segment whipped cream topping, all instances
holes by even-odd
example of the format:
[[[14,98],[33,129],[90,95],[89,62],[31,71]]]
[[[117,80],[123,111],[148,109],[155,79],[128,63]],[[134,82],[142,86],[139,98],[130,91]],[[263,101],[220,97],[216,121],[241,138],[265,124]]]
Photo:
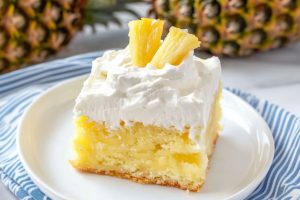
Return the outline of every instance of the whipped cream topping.
[[[205,129],[208,121],[211,107],[214,100],[214,95],[218,89],[221,76],[221,70],[219,58],[215,57],[204,60],[194,56],[192,51],[187,57],[179,66],[166,65],[161,69],[156,69],[150,64],[143,68],[132,66],[130,57],[129,48],[121,50],[114,50],[105,52],[103,56],[93,61],[91,74],[85,82],[83,87],[76,101],[76,105],[74,111],[76,117],[83,115],[87,116],[92,120],[99,122],[105,122],[107,126],[113,129],[119,127],[120,121],[124,121],[127,125],[133,122],[141,122],[145,125],[151,125],[162,126],[166,128],[173,127],[182,131],[186,126],[190,126],[190,134],[195,134],[193,130]]]

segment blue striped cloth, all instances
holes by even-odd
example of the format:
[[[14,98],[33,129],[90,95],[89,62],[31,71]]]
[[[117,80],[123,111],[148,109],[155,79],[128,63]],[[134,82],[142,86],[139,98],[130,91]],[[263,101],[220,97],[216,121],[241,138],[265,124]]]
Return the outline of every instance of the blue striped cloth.
[[[17,198],[24,200],[43,200],[48,199],[30,179],[19,160],[16,150],[15,138],[17,127],[24,110],[37,96],[56,83],[69,78],[88,73],[91,68],[91,61],[102,53],[90,53],[59,60],[41,64],[0,76],[0,173],[1,181],[15,194]],[[275,155],[273,163],[266,177],[251,195],[246,199],[284,199],[288,200],[293,199],[300,199],[300,119],[294,115],[279,107],[265,100],[261,100],[250,94],[234,89],[227,89],[240,97],[251,105],[266,121],[272,131],[275,143]]]

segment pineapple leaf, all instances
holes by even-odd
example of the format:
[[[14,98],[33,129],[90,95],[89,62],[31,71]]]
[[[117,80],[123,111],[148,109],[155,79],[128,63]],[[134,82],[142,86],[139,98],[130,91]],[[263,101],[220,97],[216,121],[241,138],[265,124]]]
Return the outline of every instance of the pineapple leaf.
[[[108,26],[108,25],[110,22],[116,24],[120,26],[121,25],[121,21],[115,16],[115,13],[108,12],[107,10],[101,10],[103,11],[95,10],[89,10],[84,14],[86,14],[85,19],[86,19],[85,22],[86,24],[93,25],[99,23],[97,24],[102,24],[106,26]]]
[[[135,11],[129,8],[127,4],[135,2],[141,2],[137,0],[90,0],[86,8],[85,9],[85,24],[88,24],[93,26],[95,24],[102,24],[106,26],[110,23],[113,23],[118,25],[121,26],[122,24],[120,20],[116,15],[118,13],[126,13],[131,15],[137,18],[140,18],[139,14]]]
[[[140,15],[135,11],[125,6],[118,6],[116,7],[110,11],[124,12],[130,14],[135,17],[138,18],[140,18]]]

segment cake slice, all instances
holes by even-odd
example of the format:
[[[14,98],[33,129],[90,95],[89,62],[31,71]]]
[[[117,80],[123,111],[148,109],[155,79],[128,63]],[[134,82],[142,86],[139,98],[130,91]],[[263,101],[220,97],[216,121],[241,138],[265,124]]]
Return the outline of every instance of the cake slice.
[[[129,179],[141,183],[150,183],[177,187],[185,190],[198,191],[204,183],[210,160],[220,129],[219,123],[221,116],[220,100],[222,91],[221,82],[221,71],[219,59],[215,57],[204,60],[194,56],[193,49],[197,48],[200,43],[196,37],[183,30],[172,27],[164,42],[157,44],[161,39],[162,21],[150,19],[141,19],[130,23],[129,45],[126,49],[108,51],[102,56],[93,61],[92,71],[85,83],[76,101],[74,112],[74,118],[76,130],[73,146],[76,157],[70,162],[74,168],[82,171],[114,176]]]

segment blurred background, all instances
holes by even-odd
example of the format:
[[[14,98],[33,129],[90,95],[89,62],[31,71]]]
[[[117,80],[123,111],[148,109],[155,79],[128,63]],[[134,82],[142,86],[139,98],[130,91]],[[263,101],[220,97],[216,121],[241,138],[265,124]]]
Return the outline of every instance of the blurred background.
[[[154,0],[148,1],[126,0],[0,0],[0,74],[4,74],[33,64],[93,51],[100,51],[115,48],[124,48],[128,43],[128,21],[141,17],[150,16],[165,19],[167,23],[166,29],[172,25],[187,29],[198,36],[202,43],[197,53],[201,57],[206,58],[213,55],[221,56],[223,75],[224,86],[238,88],[256,95],[260,98],[266,99],[285,108],[300,117],[300,42],[300,0]],[[0,183],[0,199],[15,199],[4,187]]]

